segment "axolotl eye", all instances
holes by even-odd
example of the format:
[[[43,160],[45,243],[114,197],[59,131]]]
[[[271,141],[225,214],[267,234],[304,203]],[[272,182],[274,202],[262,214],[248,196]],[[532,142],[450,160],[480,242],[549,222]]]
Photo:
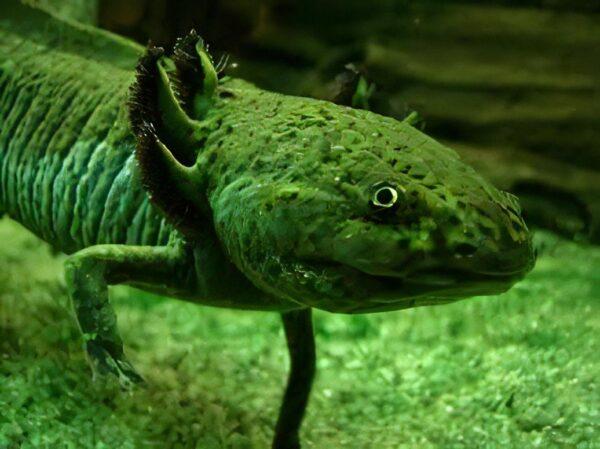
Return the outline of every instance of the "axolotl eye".
[[[397,207],[404,195],[403,189],[394,186],[388,183],[379,183],[373,186],[372,191],[373,191],[370,202],[371,206],[377,209],[389,209]]]

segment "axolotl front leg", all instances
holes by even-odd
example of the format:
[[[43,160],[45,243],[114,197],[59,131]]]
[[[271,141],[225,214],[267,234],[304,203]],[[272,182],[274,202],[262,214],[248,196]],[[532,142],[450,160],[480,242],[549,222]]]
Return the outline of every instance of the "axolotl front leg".
[[[122,341],[117,330],[115,313],[109,301],[108,285],[125,283],[137,285],[150,285],[171,288],[180,287],[186,281],[182,277],[182,273],[188,273],[189,260],[184,250],[176,246],[166,246],[160,247],[117,245],[98,245],[81,250],[68,258],[65,265],[67,287],[79,325],[84,335],[88,355],[95,374],[115,374],[124,384],[140,382],[141,378],[135,371],[124,355]]]
[[[69,257],[65,264],[67,286],[79,325],[84,335],[87,353],[95,374],[114,374],[126,386],[142,380],[124,355],[122,340],[118,332],[115,313],[109,301],[108,286],[122,283],[153,286],[169,289],[181,289],[189,280],[184,277],[190,265],[189,256],[184,249],[177,246],[156,247],[119,245],[97,245],[82,250]],[[300,449],[299,428],[307,405],[315,371],[315,345],[310,308],[281,314],[290,356],[291,368],[287,385],[276,426],[272,449]]]

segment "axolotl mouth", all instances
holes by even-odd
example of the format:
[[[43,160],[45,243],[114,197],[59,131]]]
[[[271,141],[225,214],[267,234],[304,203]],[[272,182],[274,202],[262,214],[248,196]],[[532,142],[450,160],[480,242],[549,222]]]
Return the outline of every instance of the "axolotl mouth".
[[[382,286],[364,307],[355,308],[352,312],[357,313],[395,309],[400,305],[404,307],[411,307],[446,303],[469,297],[495,295],[503,293],[518,281],[522,279],[529,270],[527,269],[511,272],[471,272],[440,267],[415,273],[407,277],[375,276],[376,280]]]
[[[295,264],[294,277],[304,277],[309,290],[302,292],[302,301],[314,307],[337,313],[372,313],[453,302],[467,297],[496,295],[503,293],[520,280],[533,268],[535,261],[535,253],[530,239],[515,244],[501,252],[492,254],[481,251],[475,251],[470,255],[454,254],[432,260],[424,259],[411,265],[409,270],[400,267],[396,270],[388,269],[384,271],[364,270],[352,265],[319,261],[306,261],[300,264]],[[311,281],[319,279],[317,285]]]

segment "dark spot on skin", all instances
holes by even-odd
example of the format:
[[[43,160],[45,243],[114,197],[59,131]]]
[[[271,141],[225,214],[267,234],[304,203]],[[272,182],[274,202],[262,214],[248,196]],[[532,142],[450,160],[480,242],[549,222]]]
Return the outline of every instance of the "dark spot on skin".
[[[471,244],[466,243],[462,243],[458,245],[457,245],[455,249],[456,254],[465,257],[472,256],[477,251],[477,247]]]
[[[487,209],[483,207],[478,207],[476,206],[477,211],[482,215],[485,217],[489,218],[490,220],[495,221],[494,219],[494,215]]]
[[[319,112],[321,116],[327,120],[334,120],[334,117],[325,109],[321,109]]]
[[[400,147],[395,147],[394,150],[397,151],[401,151],[405,149],[407,147],[402,147],[398,146]]]
[[[486,237],[493,237],[494,235],[494,233],[492,229],[488,227],[483,227],[482,226],[481,231]]]
[[[456,226],[460,224],[461,222],[458,217],[454,216],[450,216],[449,220],[448,220],[450,224]]]
[[[443,232],[442,232],[438,229],[436,229],[432,234],[431,236],[437,248],[443,248],[447,247],[447,240]]]
[[[290,168],[290,163],[286,161],[279,161],[276,166],[277,170],[284,171],[285,171]]]
[[[399,248],[404,250],[409,248],[410,240],[406,239],[405,239],[398,241],[398,246]]]
[[[257,159],[251,164],[251,168],[256,170],[260,170],[264,167],[264,163],[262,160],[258,159]]]
[[[214,152],[212,152],[209,157],[209,163],[211,163],[211,164],[215,162],[217,158],[217,154]]]

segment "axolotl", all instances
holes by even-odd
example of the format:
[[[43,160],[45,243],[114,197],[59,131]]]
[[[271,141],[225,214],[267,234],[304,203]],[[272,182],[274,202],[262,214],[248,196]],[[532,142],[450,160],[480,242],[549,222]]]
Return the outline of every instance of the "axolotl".
[[[66,255],[66,284],[94,373],[116,375],[125,383],[141,379],[126,358],[108,293],[108,285],[123,284],[204,305],[281,313],[291,361],[291,370],[276,426],[273,449],[300,448],[299,431],[315,372],[315,347],[311,314],[312,309],[348,314],[382,312],[421,306],[442,304],[477,295],[494,295],[506,291],[532,268],[536,256],[516,198],[493,187],[448,148],[404,121],[326,102],[265,91],[239,79],[220,76],[201,38],[193,32],[179,41],[170,56],[162,48],[146,48],[108,32],[63,20],[14,0],[3,0],[0,5],[0,210]]]

